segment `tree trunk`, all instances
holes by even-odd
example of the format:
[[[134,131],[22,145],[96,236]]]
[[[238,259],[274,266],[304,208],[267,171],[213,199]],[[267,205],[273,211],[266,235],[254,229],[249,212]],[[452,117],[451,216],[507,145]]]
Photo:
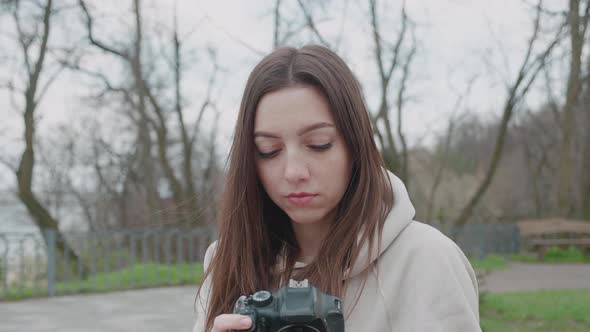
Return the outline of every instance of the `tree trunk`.
[[[140,0],[134,0],[134,7],[136,30],[134,53],[131,64],[132,66],[138,101],[138,110],[140,116],[138,130],[140,149],[139,159],[141,163],[143,171],[143,179],[145,184],[146,196],[148,211],[146,218],[148,223],[152,225],[159,223],[157,211],[160,210],[159,205],[159,196],[157,188],[157,181],[152,158],[152,139],[150,135],[149,121],[150,121],[146,106],[146,100],[147,96],[145,82],[142,71],[142,34],[141,11]]]
[[[25,100],[25,109],[23,114],[24,124],[24,134],[25,148],[22,154],[16,174],[18,187],[18,197],[25,206],[36,225],[42,233],[46,230],[54,230],[57,235],[56,249],[58,255],[63,255],[66,250],[70,252],[74,259],[78,259],[77,253],[69,245],[60,231],[58,221],[52,217],[49,211],[44,207],[40,201],[32,191],[34,172],[35,156],[34,148],[35,134],[35,112],[39,102],[38,97],[38,92],[39,80],[43,68],[48,47],[48,42],[50,34],[50,18],[52,10],[52,1],[48,0],[44,10],[43,23],[43,29],[41,38],[41,42],[38,49],[39,54],[32,69],[27,74],[28,81],[26,90],[24,94]],[[23,54],[29,64],[28,44],[23,50]],[[20,24],[17,5],[15,16],[16,24]],[[27,37],[20,35],[21,41]],[[86,275],[87,269],[83,269]]]
[[[581,57],[583,45],[583,31],[580,31],[580,25],[584,23],[579,21],[579,0],[570,0],[569,17],[571,51],[570,68],[567,86],[566,102],[564,107],[561,126],[562,140],[560,155],[558,205],[560,213],[563,217],[573,217],[575,210],[575,204],[573,182],[574,172],[573,149],[573,142],[575,135],[575,117],[574,109],[577,103],[580,91]]]
[[[590,151],[590,134],[586,133],[584,154],[583,161],[584,168],[581,190],[582,217],[585,221],[586,220],[590,221],[590,170]],[[586,118],[587,128],[590,128],[590,114],[586,114]],[[588,112],[588,110],[585,111]]]

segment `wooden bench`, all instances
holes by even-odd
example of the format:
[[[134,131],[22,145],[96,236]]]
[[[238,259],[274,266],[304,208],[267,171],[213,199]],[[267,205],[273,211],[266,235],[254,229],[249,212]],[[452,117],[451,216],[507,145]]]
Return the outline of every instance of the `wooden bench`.
[[[520,236],[525,247],[537,253],[539,258],[543,259],[548,248],[555,247],[566,249],[573,246],[579,249],[586,255],[590,255],[590,222],[555,218],[550,219],[524,220],[518,222]]]

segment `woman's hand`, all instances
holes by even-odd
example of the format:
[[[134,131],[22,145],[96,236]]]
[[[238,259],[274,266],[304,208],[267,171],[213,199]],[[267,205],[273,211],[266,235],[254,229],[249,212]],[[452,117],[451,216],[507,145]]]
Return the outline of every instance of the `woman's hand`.
[[[236,314],[223,314],[218,316],[214,320],[213,327],[211,332],[227,332],[231,330],[245,330],[249,329],[252,325],[252,321],[250,317],[242,315]]]

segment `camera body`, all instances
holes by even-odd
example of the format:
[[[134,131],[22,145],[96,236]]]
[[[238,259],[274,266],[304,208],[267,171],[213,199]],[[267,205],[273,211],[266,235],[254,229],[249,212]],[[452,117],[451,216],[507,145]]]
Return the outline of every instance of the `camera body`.
[[[336,297],[322,292],[310,285],[307,280],[299,281],[290,280],[288,285],[272,292],[263,290],[248,296],[242,295],[236,302],[233,313],[250,316],[254,325],[249,329],[239,331],[256,332],[309,332],[313,331],[324,332],[344,332],[344,320],[341,301]]]

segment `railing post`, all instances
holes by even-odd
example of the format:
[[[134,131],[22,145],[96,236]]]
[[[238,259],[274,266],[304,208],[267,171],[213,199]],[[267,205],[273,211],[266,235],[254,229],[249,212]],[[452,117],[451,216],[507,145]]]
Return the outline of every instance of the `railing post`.
[[[517,226],[519,225],[514,225],[514,232],[513,230],[514,238],[514,251],[516,254],[520,254],[521,249],[521,245],[520,240],[521,239],[520,234],[520,228]]]
[[[47,250],[47,290],[49,296],[56,296],[56,231],[49,229],[47,229],[43,232],[46,238]]]
[[[4,234],[0,234],[0,239],[3,244],[4,242],[3,248],[4,248],[3,252],[0,252],[0,279],[1,279],[4,296],[8,297],[8,284],[7,280],[8,268],[8,260],[9,242],[7,236]]]
[[[476,229],[479,234],[480,244],[480,255],[479,259],[484,259],[487,255],[487,247],[488,243],[487,242],[487,234],[486,234],[489,228],[490,227],[486,225],[488,224],[478,224]]]

